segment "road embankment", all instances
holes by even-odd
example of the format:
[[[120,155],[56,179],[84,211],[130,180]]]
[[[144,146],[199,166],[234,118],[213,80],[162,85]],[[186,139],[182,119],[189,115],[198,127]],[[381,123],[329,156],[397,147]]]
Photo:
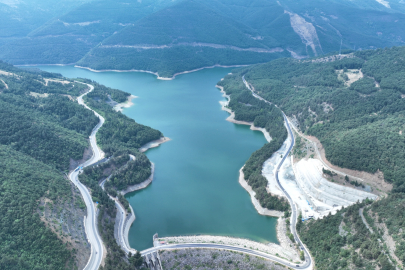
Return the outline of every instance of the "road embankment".
[[[271,255],[278,256],[287,260],[295,261],[299,261],[299,256],[296,252],[292,252],[283,248],[279,245],[274,243],[262,243],[246,239],[230,237],[223,236],[201,235],[196,236],[187,236],[167,237],[159,238],[159,241],[162,241],[168,244],[174,244],[197,243],[212,243],[216,244],[227,245],[255,250]]]

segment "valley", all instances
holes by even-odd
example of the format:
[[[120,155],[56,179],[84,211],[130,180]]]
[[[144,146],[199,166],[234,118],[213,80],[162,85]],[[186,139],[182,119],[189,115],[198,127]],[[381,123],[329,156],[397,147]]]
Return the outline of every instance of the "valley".
[[[357,5],[350,1],[306,1],[300,5],[290,0],[274,1],[257,0],[250,4],[243,0],[213,0],[205,1],[197,0],[175,1],[163,0],[123,1],[104,0],[90,1],[80,0],[70,1],[64,0],[60,7],[47,2],[41,4],[49,8],[37,17],[25,15],[31,6],[27,1],[17,1],[15,5],[8,3],[0,3],[3,24],[14,30],[0,31],[0,58],[13,64],[25,65],[30,64],[72,64],[97,70],[143,70],[154,73],[163,78],[170,78],[179,73],[205,67],[220,65],[224,66],[247,65],[266,62],[279,58],[290,57],[301,59],[344,50],[361,50],[403,45],[405,37],[404,29],[398,26],[405,18],[405,10],[401,8],[403,4],[392,4],[388,8],[374,0],[363,0],[363,5]],[[72,6],[63,13],[59,11],[64,4]]]
[[[405,5],[402,0],[204,0],[0,0],[0,230],[0,270],[43,269],[127,270],[288,269],[325,270],[403,270],[405,261],[405,116]]]

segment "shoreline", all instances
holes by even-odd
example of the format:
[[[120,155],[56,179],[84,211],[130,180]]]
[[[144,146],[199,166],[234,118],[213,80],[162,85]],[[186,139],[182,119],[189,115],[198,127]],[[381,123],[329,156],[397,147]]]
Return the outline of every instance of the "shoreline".
[[[150,149],[153,148],[155,148],[162,144],[171,140],[170,138],[166,137],[161,137],[160,139],[152,141],[148,143],[147,143],[141,147],[139,149],[140,152],[145,152]]]
[[[129,214],[126,209],[121,205],[122,209],[124,209],[125,217],[123,221],[122,231],[121,231],[126,247],[129,251],[137,251],[131,247],[129,243],[128,237],[130,228],[135,220],[136,220],[136,216],[134,211],[131,205],[129,203],[129,206],[131,211]],[[120,194],[124,196],[125,194],[146,188],[148,186],[152,183],[154,177],[155,165],[155,164],[151,162],[151,174],[148,179],[138,184],[132,186],[126,187],[128,188],[120,192]]]
[[[127,101],[120,103],[119,103],[113,107],[114,110],[118,112],[123,112],[124,107],[125,108],[129,108],[135,104],[131,101],[134,99],[139,97],[137,96],[135,96],[131,94],[127,99]]]
[[[151,162],[151,174],[149,177],[149,178],[142,182],[141,183],[130,186],[129,186],[124,190],[120,191],[120,194],[124,196],[126,194],[135,191],[145,188],[153,181],[155,168],[155,164]]]
[[[255,197],[256,194],[251,187],[244,178],[243,169],[245,165],[239,170],[239,182],[242,187],[248,192],[251,198],[252,203],[259,214],[268,216],[277,217],[283,217],[285,213],[275,210],[271,210],[263,208]],[[224,102],[219,102],[222,106],[222,110],[223,110],[231,114],[226,120],[232,123],[245,125],[249,125],[251,130],[261,131],[264,135],[267,141],[270,142],[272,138],[265,128],[261,128],[255,127],[253,123],[249,122],[236,120],[234,119],[235,115],[233,111],[226,107],[230,101],[230,96],[225,93],[223,86],[216,85],[217,88],[221,90],[221,94],[228,100]]]
[[[255,197],[256,194],[251,187],[244,178],[244,176],[243,169],[245,165],[239,170],[239,182],[242,187],[248,192],[251,198],[252,203],[257,211],[260,215],[275,217],[279,218],[284,216],[284,212],[279,211],[275,210],[270,210],[262,207],[259,202]]]
[[[21,67],[29,67],[44,66],[71,66],[75,65],[75,63],[71,63],[69,64],[28,64],[20,65],[16,65],[14,66]]]
[[[87,67],[80,66],[78,65],[74,65],[74,67],[88,70],[94,72],[100,73],[101,72],[139,72],[152,74],[156,76],[158,80],[171,80],[175,79],[175,77],[179,75],[186,74],[198,71],[205,69],[208,69],[218,67],[224,68],[241,67],[245,67],[250,65],[219,65],[218,64],[211,66],[207,66],[191,70],[176,73],[171,77],[162,77],[157,73],[159,72],[154,72],[146,70],[138,70],[136,69],[126,70],[106,69],[98,70]],[[58,65],[60,64],[55,64]]]
[[[229,104],[230,100],[230,96],[226,94],[222,86],[217,85],[214,87],[216,87],[221,90],[222,91],[220,91],[227,100],[228,101],[219,101],[222,106],[222,110],[227,112],[231,114],[226,119],[226,121],[236,124],[246,125],[250,126],[250,129],[253,130],[257,131],[261,131],[268,142],[270,142],[272,138],[268,132],[265,128],[255,127],[253,122],[249,122],[237,120],[233,119],[235,118],[235,114],[233,111],[226,107]]]
[[[134,211],[131,205],[129,204],[130,210],[131,208],[131,212],[128,216],[127,209],[124,209],[126,216],[123,226],[122,231],[123,236],[125,244],[128,250],[135,250],[130,245],[128,240],[129,230],[136,218]],[[146,188],[152,183],[154,176],[155,168],[155,164],[151,161],[151,174],[148,179],[138,184],[127,187],[125,190],[120,191],[120,194],[124,196],[125,194]],[[157,147],[162,144],[171,140],[170,138],[166,137],[161,137],[160,139],[150,142],[146,144],[139,149],[142,152],[144,152],[151,148]]]

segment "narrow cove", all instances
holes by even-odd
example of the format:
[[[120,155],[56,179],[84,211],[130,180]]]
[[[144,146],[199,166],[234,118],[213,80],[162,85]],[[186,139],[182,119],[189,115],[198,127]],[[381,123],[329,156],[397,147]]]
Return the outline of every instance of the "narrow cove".
[[[160,130],[170,141],[156,148],[148,150],[146,154],[156,166],[154,181],[145,189],[125,195],[136,213],[136,218],[129,233],[129,242],[132,247],[141,250],[152,246],[152,235],[157,232],[161,236],[195,235],[200,234],[221,235],[246,238],[262,242],[277,242],[275,226],[277,219],[259,215],[251,203],[250,196],[238,183],[239,170],[252,153],[267,142],[260,131],[251,131],[248,126],[238,125],[225,121],[229,114],[221,109],[219,102],[225,100],[214,85],[232,69],[217,68],[203,70],[193,73],[180,75],[171,81],[158,81],[154,75],[143,73],[125,73],[109,72],[97,73],[68,66],[39,66],[43,70],[60,73],[67,77],[79,77],[91,79],[107,86],[126,91],[139,98],[133,99],[134,106],[124,109],[123,113],[141,123]]]

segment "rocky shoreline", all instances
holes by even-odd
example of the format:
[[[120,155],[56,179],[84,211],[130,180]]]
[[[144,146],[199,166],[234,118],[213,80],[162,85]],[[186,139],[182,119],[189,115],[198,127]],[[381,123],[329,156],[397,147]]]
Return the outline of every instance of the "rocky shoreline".
[[[250,126],[250,129],[253,130],[261,131],[264,135],[268,143],[269,142],[270,142],[272,138],[265,128],[255,127],[253,122],[249,122],[237,120],[235,120],[235,113],[227,107],[230,101],[230,96],[226,94],[222,86],[216,85],[217,88],[221,90],[221,92],[223,95],[223,97],[227,98],[227,101],[221,101],[220,103],[222,106],[222,110],[223,110],[229,113],[230,115],[226,120],[232,123],[246,125]]]
[[[125,190],[120,191],[121,194],[124,195],[128,193],[142,189],[147,187],[153,180],[154,175],[155,165],[154,163],[151,163],[151,174],[149,178],[141,183],[127,187]]]
[[[132,95],[130,95],[127,100],[126,102],[120,103],[116,105],[115,105],[113,109],[118,112],[122,112],[124,108],[128,108],[134,105],[134,102],[133,104],[132,99],[137,98],[139,97]]]
[[[255,197],[256,193],[253,190],[248,184],[246,180],[244,179],[243,166],[239,171],[239,182],[240,184],[250,195],[252,203],[259,214],[262,215],[270,216],[275,217],[282,217],[284,216],[284,212],[279,211],[275,210],[270,210],[261,206],[259,202]]]
[[[160,139],[152,141],[144,145],[140,148],[139,149],[140,152],[146,152],[148,149],[155,148],[162,144],[171,140],[170,138],[166,137],[161,137]]]

